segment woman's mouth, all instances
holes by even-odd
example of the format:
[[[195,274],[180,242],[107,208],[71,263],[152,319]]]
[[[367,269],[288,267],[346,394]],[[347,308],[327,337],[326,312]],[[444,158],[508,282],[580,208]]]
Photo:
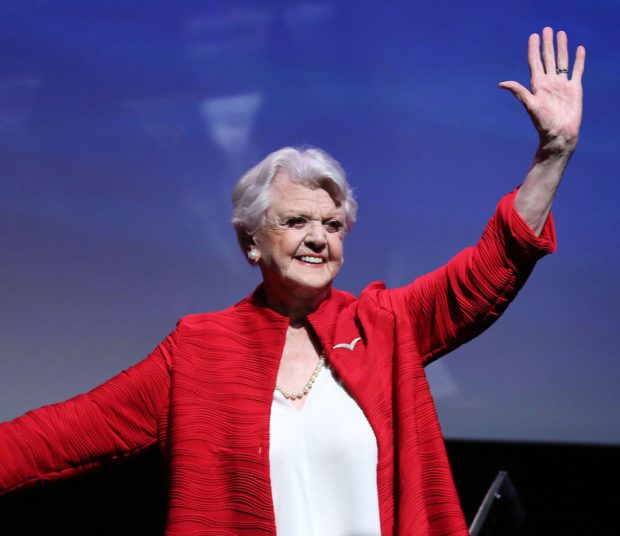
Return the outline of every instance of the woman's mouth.
[[[299,256],[295,257],[296,259],[301,261],[302,262],[317,265],[325,263],[325,259],[322,257],[313,256],[305,255],[301,255],[303,256]]]

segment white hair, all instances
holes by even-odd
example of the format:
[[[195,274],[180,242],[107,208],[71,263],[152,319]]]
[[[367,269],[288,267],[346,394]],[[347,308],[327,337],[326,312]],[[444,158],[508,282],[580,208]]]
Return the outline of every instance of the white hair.
[[[234,188],[232,197],[233,211],[232,221],[241,242],[244,235],[254,236],[264,225],[266,213],[270,205],[270,187],[276,174],[281,170],[287,171],[291,180],[313,188],[324,188],[333,200],[344,208],[345,216],[345,230],[350,230],[356,219],[357,203],[344,171],[338,162],[323,150],[311,147],[296,148],[286,147],[271,153],[241,177]]]

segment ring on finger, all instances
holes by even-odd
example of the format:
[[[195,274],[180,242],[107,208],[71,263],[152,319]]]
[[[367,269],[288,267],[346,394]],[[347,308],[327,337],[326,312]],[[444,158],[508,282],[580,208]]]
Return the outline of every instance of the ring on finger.
[[[564,74],[568,73],[568,68],[556,68],[556,74]]]

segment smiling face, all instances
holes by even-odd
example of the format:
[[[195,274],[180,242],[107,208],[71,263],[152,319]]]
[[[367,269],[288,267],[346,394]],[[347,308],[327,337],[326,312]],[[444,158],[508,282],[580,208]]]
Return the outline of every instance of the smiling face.
[[[264,226],[254,238],[260,257],[259,262],[268,295],[287,295],[302,299],[322,297],[338,272],[343,261],[343,245],[345,216],[343,207],[335,202],[326,190],[319,188],[310,188],[302,184],[292,182],[286,172],[280,171],[274,179],[270,187],[271,203],[267,212]]]

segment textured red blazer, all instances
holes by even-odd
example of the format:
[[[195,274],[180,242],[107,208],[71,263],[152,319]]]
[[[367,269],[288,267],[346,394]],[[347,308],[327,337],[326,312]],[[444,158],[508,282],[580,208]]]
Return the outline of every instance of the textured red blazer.
[[[92,391],[61,403],[39,409],[0,426],[0,490],[5,492],[36,481],[57,479],[97,464],[102,460],[129,455],[158,442],[168,459],[169,497],[167,535],[275,535],[269,464],[269,429],[271,402],[289,320],[264,306],[261,287],[250,297],[223,312],[186,316],[150,356]],[[503,199],[477,245],[460,253],[443,267],[402,288],[387,290],[380,282],[369,285],[358,298],[336,289],[308,319],[326,353],[327,359],[364,412],[378,441],[377,479],[382,535],[468,535],[451,474],[439,425],[423,366],[480,333],[501,314],[527,277],[538,258],[555,248],[553,223],[550,219],[538,238],[512,208],[514,192]],[[353,350],[333,346],[361,337]]]

